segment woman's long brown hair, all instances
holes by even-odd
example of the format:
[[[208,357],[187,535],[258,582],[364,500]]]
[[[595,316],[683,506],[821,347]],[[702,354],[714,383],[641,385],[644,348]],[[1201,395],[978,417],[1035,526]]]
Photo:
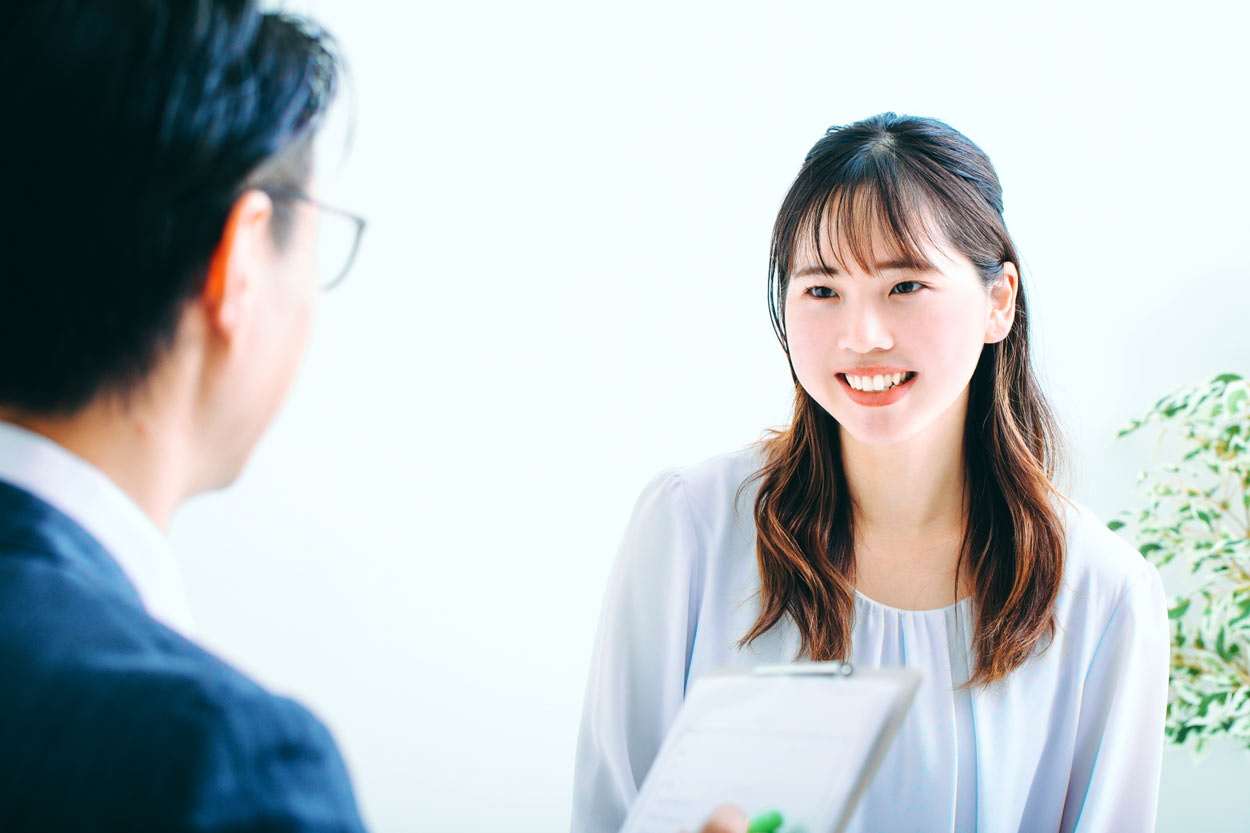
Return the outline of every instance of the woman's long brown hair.
[[[1066,558],[1060,494],[1052,484],[1062,454],[1055,421],[1031,369],[1025,290],[1018,286],[1014,326],[1004,341],[986,345],[971,379],[964,439],[967,517],[955,574],[970,576],[975,621],[973,674],[967,685],[987,685],[1005,677],[1054,639],[1054,608]],[[999,279],[1005,263],[1021,264],[1002,217],[1001,185],[988,158],[976,145],[941,121],[885,113],[842,128],[833,128],[813,147],[782,205],[771,239],[769,308],[777,335],[788,356],[784,308],[791,259],[807,234],[813,251],[821,252],[822,229],[841,244],[837,259],[849,256],[869,272],[874,238],[885,241],[909,259],[924,262],[923,242],[943,238],[971,260],[987,288]],[[800,634],[800,655],[813,660],[848,660],[854,616],[854,517],[836,421],[802,389],[797,377],[793,423],[764,439],[765,464],[751,481],[760,483],[754,507],[761,586],[759,617],[741,642],[745,646],[789,616]]]

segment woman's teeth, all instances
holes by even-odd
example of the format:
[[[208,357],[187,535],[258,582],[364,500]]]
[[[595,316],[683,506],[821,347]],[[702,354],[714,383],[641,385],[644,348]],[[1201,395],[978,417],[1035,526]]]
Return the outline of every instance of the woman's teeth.
[[[850,386],[858,390],[875,392],[887,390],[910,379],[915,374],[909,371],[886,375],[864,376],[844,375]]]

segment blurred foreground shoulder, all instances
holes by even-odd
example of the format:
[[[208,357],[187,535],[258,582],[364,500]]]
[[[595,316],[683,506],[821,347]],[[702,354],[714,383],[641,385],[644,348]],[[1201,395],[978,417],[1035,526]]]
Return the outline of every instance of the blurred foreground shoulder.
[[[41,830],[160,831],[195,833],[358,833],[363,830],[344,764],[326,728],[299,703],[274,695],[212,655],[136,612],[120,609],[116,620],[129,630],[110,633],[110,646],[63,652],[26,644],[7,652],[14,685],[0,686],[5,711],[0,720],[0,742],[9,754],[8,764],[0,763],[0,829],[7,831]],[[96,638],[111,625],[96,618]]]
[[[195,822],[190,829],[198,831],[324,831],[328,833],[356,833],[364,830],[343,760],[328,730],[308,709],[292,699],[276,696],[240,676],[241,684],[231,684],[219,690],[199,688],[187,702],[202,727],[202,741],[197,758],[189,762],[196,770],[190,804]]]

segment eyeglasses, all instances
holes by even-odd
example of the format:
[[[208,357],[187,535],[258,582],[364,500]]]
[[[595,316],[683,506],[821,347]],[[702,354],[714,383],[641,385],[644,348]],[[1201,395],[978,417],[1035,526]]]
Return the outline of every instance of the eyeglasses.
[[[267,185],[256,188],[275,198],[294,199],[316,207],[322,212],[322,221],[318,226],[317,242],[318,282],[322,291],[328,291],[342,282],[355,259],[367,221],[361,216],[322,203],[296,189]]]

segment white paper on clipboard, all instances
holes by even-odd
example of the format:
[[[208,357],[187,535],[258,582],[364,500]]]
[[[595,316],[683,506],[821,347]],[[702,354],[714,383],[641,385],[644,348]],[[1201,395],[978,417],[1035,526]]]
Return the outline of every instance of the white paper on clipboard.
[[[844,829],[912,701],[922,678],[919,670],[907,668],[851,671],[840,663],[799,663],[717,671],[700,678],[690,691],[628,815],[621,833],[672,833],[697,830],[714,808],[724,803],[736,804],[750,816],[775,809],[786,821],[777,833],[838,833]]]

